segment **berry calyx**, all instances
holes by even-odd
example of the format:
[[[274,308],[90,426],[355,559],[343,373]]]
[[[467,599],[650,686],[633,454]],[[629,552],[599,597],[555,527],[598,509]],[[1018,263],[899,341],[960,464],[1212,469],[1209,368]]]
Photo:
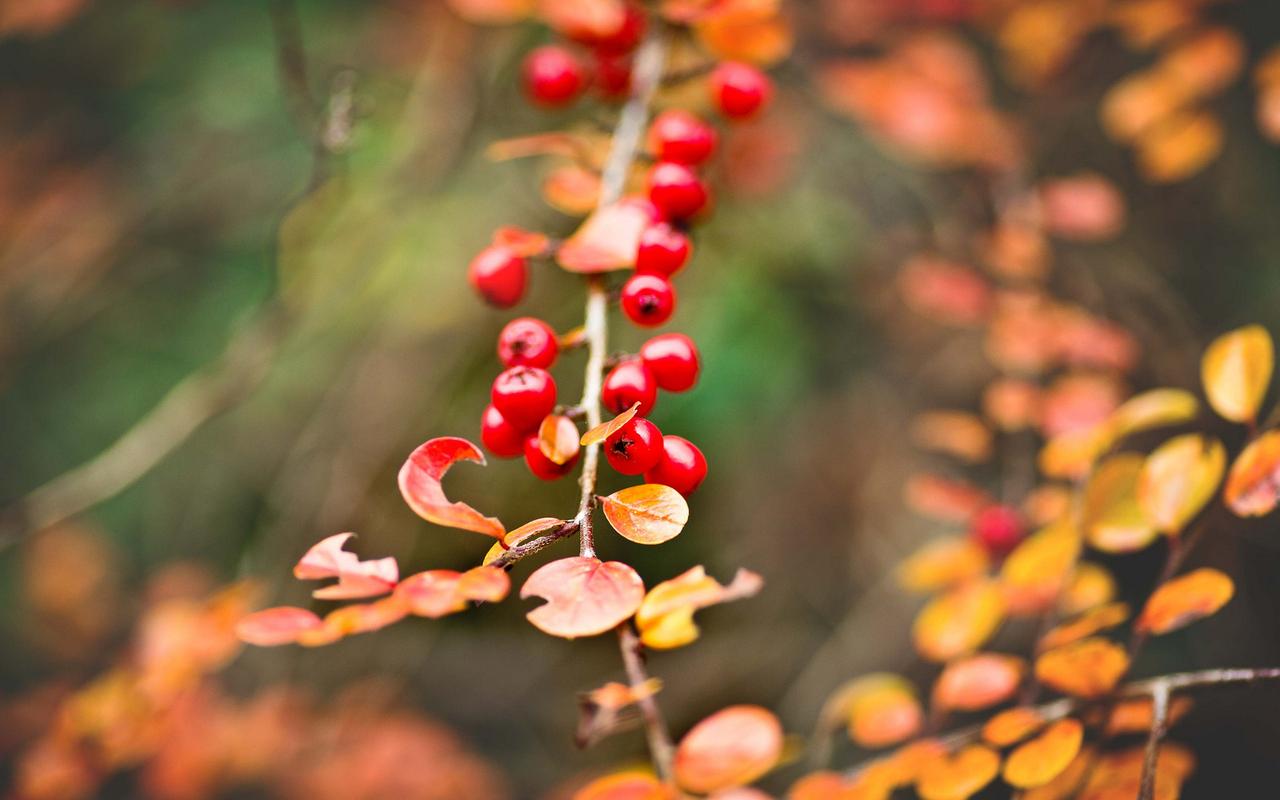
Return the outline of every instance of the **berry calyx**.
[[[544,368],[518,366],[509,368],[498,375],[493,384],[491,392],[491,403],[511,425],[524,433],[536,428],[553,409],[556,401],[556,385],[553,378]]]
[[[647,273],[632,276],[622,287],[620,298],[621,307],[628,318],[638,325],[649,327],[661,325],[669,319],[674,310],[676,301],[674,289],[668,280],[661,276]]]
[[[653,374],[660,388],[672,392],[683,392],[693,387],[697,382],[700,370],[700,363],[698,351],[692,339],[686,335],[678,333],[668,333],[651,338],[640,349],[640,357]]]
[[[709,199],[709,191],[706,186],[691,168],[684,164],[667,161],[657,163],[650,172],[648,178],[648,196],[655,206],[666,216],[673,219],[684,219],[694,216],[705,207]]]
[[[753,116],[771,100],[773,90],[771,80],[758,69],[748,64],[737,62],[724,62],[717,66],[710,76],[709,85],[713,102],[722,115],[732,119],[743,119]]]
[[[624,475],[638,475],[654,468],[663,457],[663,436],[657,426],[648,420],[640,417],[635,417],[605,440],[604,449],[606,459],[613,469]]]
[[[648,416],[656,402],[658,386],[655,377],[649,368],[639,358],[632,358],[617,365],[607,374],[603,382],[601,392],[601,401],[604,406],[615,414],[620,414],[636,403],[640,403],[637,413],[638,417]]]
[[[533,317],[523,317],[510,321],[502,330],[498,338],[497,348],[499,357],[505,366],[526,366],[544,368],[549,368],[556,360],[559,348],[555,331],[546,323]]]
[[[564,106],[574,101],[586,86],[587,78],[584,68],[574,55],[562,47],[547,45],[535,49],[526,56],[523,66],[524,86],[529,97],[538,104],[549,107]]]
[[[514,458],[522,455],[526,433],[511,425],[496,407],[491,404],[484,409],[481,422],[481,441],[485,448],[493,455],[500,458]]]
[[[692,245],[687,234],[666,222],[660,222],[645,229],[640,238],[635,263],[636,272],[667,276],[675,275],[688,261],[692,251]]]
[[[577,452],[570,459],[563,464],[557,464],[545,455],[540,448],[538,435],[534,433],[526,438],[523,447],[526,464],[533,475],[542,480],[555,480],[568,474],[574,467],[579,457]]]
[[[669,109],[661,113],[654,119],[649,132],[650,146],[657,160],[674,162],[696,167],[710,158],[716,148],[717,136],[715,129],[690,112],[680,109]]]
[[[1007,505],[996,504],[988,506],[977,513],[972,519],[969,532],[971,537],[993,555],[1001,556],[1010,552],[1025,538],[1026,528],[1019,510]]]
[[[508,308],[518,303],[524,295],[528,280],[528,267],[526,259],[499,245],[494,245],[484,249],[472,259],[468,268],[468,281],[484,300],[498,308]]]
[[[701,451],[689,441],[679,436],[667,435],[663,437],[663,458],[654,468],[646,472],[644,476],[645,482],[665,485],[686,496],[696,490],[706,477],[707,471],[707,462]]]

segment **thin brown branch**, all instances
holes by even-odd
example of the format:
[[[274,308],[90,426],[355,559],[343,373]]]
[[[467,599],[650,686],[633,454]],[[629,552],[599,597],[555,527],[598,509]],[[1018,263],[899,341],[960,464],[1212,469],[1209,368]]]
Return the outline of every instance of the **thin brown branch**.
[[[1152,800],[1154,795],[1157,757],[1160,744],[1167,731],[1168,725],[1169,699],[1170,691],[1168,683],[1158,680],[1154,685],[1151,694],[1153,707],[1151,728],[1146,742],[1138,800]]]
[[[637,702],[643,721],[647,740],[656,773],[663,782],[670,783],[673,777],[674,746],[660,708],[653,695],[645,695]],[[644,662],[643,647],[629,621],[618,627],[620,650],[631,689],[640,689],[649,679]]]
[[[525,557],[535,554],[558,541],[578,533],[580,525],[576,519],[563,524],[549,533],[532,540],[510,548],[488,565],[504,569],[513,565]]]

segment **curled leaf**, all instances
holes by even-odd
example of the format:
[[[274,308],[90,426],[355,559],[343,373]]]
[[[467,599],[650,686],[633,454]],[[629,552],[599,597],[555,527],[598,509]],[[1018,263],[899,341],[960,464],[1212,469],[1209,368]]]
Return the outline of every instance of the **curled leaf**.
[[[315,590],[312,595],[319,599],[356,599],[378,596],[390,592],[397,583],[399,575],[398,566],[394,558],[360,561],[356,554],[341,549],[354,533],[342,533],[328,537],[310,548],[294,568],[294,576],[305,581],[337,577],[340,581],[334,585]]]
[[[1280,431],[1272,430],[1264,433],[1246,447],[1232,464],[1223,493],[1224,503],[1237,515],[1243,517],[1262,516],[1272,511],[1280,501]]]
[[[1214,495],[1225,468],[1226,453],[1221,443],[1198,434],[1186,434],[1170,439],[1150,454],[1143,465],[1136,491],[1137,499],[1147,518],[1159,531],[1168,535],[1177,535]]]
[[[602,442],[615,432],[623,427],[637,415],[640,403],[636,402],[628,409],[612,419],[592,428],[581,436],[580,443],[584,447]]]
[[[502,539],[506,529],[498,519],[485,516],[464,502],[450,502],[442,489],[441,480],[452,464],[462,460],[485,463],[484,456],[476,446],[465,439],[453,437],[431,439],[413,451],[400,470],[399,485],[403,498],[413,511],[425,520],[439,525],[467,530]]]
[[[644,484],[625,489],[601,498],[600,502],[605,516],[616,531],[626,539],[641,544],[660,544],[673,538],[681,532],[689,517],[689,508],[683,496],[671,487],[659,484]]]
[[[1128,669],[1129,660],[1124,648],[1110,641],[1094,636],[1044,653],[1037,660],[1035,666],[1035,676],[1041,683],[1063,693],[1084,698],[1100,697],[1110,691]]]
[[[469,602],[498,602],[505,598],[509,590],[510,582],[506,571],[492,567],[482,566],[462,573],[451,570],[428,570],[408,577],[396,587],[396,593],[406,604],[409,613],[429,618],[437,618],[465,610]]]
[[[580,449],[578,430],[574,422],[566,416],[552,414],[545,417],[539,427],[538,436],[538,445],[540,450],[549,460],[558,465],[569,463],[576,457]]]
[[[644,584],[634,569],[620,562],[602,562],[596,558],[577,556],[547,563],[530,575],[521,590],[521,598],[540,597],[548,602],[528,612],[527,617],[532,624],[547,634],[564,638],[596,635],[610,630],[633,615],[639,607],[644,597]]]
[[[250,644],[260,646],[273,646],[294,643],[302,633],[321,629],[323,622],[318,616],[309,610],[295,607],[275,607],[256,612],[243,617],[236,625],[235,631],[238,638]]]
[[[1218,611],[1230,600],[1234,593],[1234,585],[1230,577],[1218,570],[1210,568],[1200,568],[1162,584],[1151,596],[1135,624],[1138,629],[1158,634],[1171,632]]]
[[[1024,660],[1015,656],[992,653],[984,653],[953,661],[947,665],[934,683],[932,696],[935,708],[968,711],[981,710],[1000,703],[1012,697],[1019,687],[1026,669]]]
[[[1006,782],[1019,789],[1027,789],[1045,785],[1064,772],[1079,753],[1083,742],[1084,727],[1078,720],[1067,718],[1053,723],[1033,739],[1022,744],[1010,754],[1003,767],[1003,777]]]
[[[754,596],[764,584],[760,576],[741,568],[727,586],[706,575],[703,566],[696,566],[677,577],[659,584],[649,590],[636,614],[636,622],[642,641],[646,646],[657,649],[668,649],[681,646],[697,639],[699,630],[693,619],[694,612],[708,606]]]
[[[1202,381],[1210,404],[1218,414],[1229,421],[1242,423],[1254,421],[1271,379],[1274,365],[1274,347],[1269,332],[1259,325],[1251,325],[1224,334],[1211,343],[1203,355],[1201,366]]]
[[[918,652],[927,659],[940,662],[971,653],[981,647],[995,632],[1005,617],[1005,603],[994,581],[978,580],[952,590],[936,598],[923,608],[916,618],[913,627],[913,639]]]
[[[693,727],[680,741],[674,757],[675,781],[687,791],[703,794],[750,783],[771,770],[783,755],[783,732],[780,723],[772,713],[758,706],[740,705],[726,708],[704,719]]]
[[[823,727],[829,730],[839,723],[847,725],[850,738],[862,747],[878,748],[896,744],[918,733],[923,721],[923,713],[913,685],[900,676],[889,673],[874,673],[854,679],[837,689],[825,703],[822,711]]]
[[[980,791],[992,781],[999,772],[1000,762],[999,754],[982,745],[971,745],[959,751],[953,756],[940,755],[929,762],[922,768],[916,784],[917,791],[923,800],[965,800]]]

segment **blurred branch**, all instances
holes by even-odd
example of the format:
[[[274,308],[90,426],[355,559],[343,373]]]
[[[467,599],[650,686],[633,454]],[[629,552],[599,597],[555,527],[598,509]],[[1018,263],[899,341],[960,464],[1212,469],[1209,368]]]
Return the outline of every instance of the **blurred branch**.
[[[1154,794],[1158,751],[1160,743],[1167,731],[1170,688],[1166,681],[1161,680],[1154,684],[1151,694],[1153,704],[1152,721],[1150,731],[1145,748],[1139,795],[1138,800],[1152,800]]]

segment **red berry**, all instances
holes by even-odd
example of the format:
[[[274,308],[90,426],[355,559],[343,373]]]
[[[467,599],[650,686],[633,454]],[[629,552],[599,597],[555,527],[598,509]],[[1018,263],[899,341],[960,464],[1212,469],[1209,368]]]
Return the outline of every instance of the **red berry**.
[[[1007,554],[1022,541],[1026,532],[1021,514],[1009,505],[989,505],[976,514],[971,523],[970,535],[990,553],[998,555]]]
[[[490,304],[502,308],[514,306],[523,296],[528,282],[528,267],[526,259],[501,246],[494,245],[484,249],[471,261],[468,270],[468,279],[473,288]]]
[[[648,420],[640,417],[635,417],[605,440],[604,447],[605,456],[611,466],[618,472],[625,475],[639,475],[655,467],[663,456],[663,437],[658,427]]]
[[[685,265],[691,256],[692,246],[689,238],[684,232],[665,222],[661,222],[647,228],[641,235],[636,257],[635,268],[638,273],[649,273],[664,276],[674,275]]]
[[[499,358],[505,366],[524,366],[548,368],[555,362],[558,354],[558,344],[555,332],[548,324],[539,319],[528,317],[522,317],[511,321],[502,330],[498,338],[497,346]]]
[[[532,474],[542,480],[555,480],[569,473],[573,468],[579,457],[578,452],[564,464],[557,464],[546,456],[539,447],[539,439],[536,433],[527,437],[523,446],[525,461]]]
[[[632,276],[622,287],[620,300],[622,309],[629,319],[638,325],[649,327],[660,325],[669,319],[674,310],[676,301],[674,289],[666,278],[651,274],[638,274]]]
[[[616,55],[597,51],[595,55],[594,85],[603,97],[616,100],[623,99],[629,95],[631,84],[631,60],[629,56],[623,55]]]
[[[523,67],[523,75],[526,92],[533,101],[544,106],[563,106],[573,101],[586,86],[586,72],[573,54],[561,47],[549,45],[537,48],[527,55]]]
[[[520,456],[523,452],[525,433],[509,423],[491,403],[484,410],[481,423],[481,440],[485,448],[497,458],[512,458]]]
[[[695,166],[707,160],[713,154],[717,140],[717,135],[714,129],[692,113],[679,109],[670,109],[659,114],[654,120],[649,131],[650,145],[657,160],[668,161]]]
[[[639,43],[643,37],[647,24],[644,13],[632,4],[628,4],[625,8],[625,16],[622,24],[617,31],[607,36],[596,38],[588,43],[602,52],[612,54],[626,53],[634,49]]]
[[[665,216],[676,219],[682,219],[694,216],[705,207],[709,199],[709,190],[689,166],[674,162],[658,162],[650,172],[648,179],[648,196],[655,206],[663,212]]]
[[[642,346],[639,355],[652,372],[660,388],[672,392],[683,392],[693,387],[697,381],[700,369],[699,356],[696,346],[690,337],[679,333],[668,333],[651,338]]]
[[[740,119],[752,116],[768,103],[772,95],[772,85],[770,79],[758,69],[750,65],[737,62],[723,62],[711,74],[709,84],[714,104],[724,116],[735,119]]]
[[[556,401],[556,385],[551,375],[543,368],[516,366],[503,371],[494,381],[491,392],[492,404],[511,425],[524,433],[536,428],[553,409]]]
[[[705,478],[707,473],[707,463],[701,451],[685,438],[666,434],[663,438],[663,457],[656,467],[646,472],[644,476],[645,483],[654,483],[668,486],[686,496],[695,491]]]
[[[630,359],[615,366],[604,379],[601,394],[601,400],[604,406],[615,414],[620,414],[636,403],[640,404],[637,416],[647,416],[654,406],[657,395],[657,383],[652,371],[639,359]]]

